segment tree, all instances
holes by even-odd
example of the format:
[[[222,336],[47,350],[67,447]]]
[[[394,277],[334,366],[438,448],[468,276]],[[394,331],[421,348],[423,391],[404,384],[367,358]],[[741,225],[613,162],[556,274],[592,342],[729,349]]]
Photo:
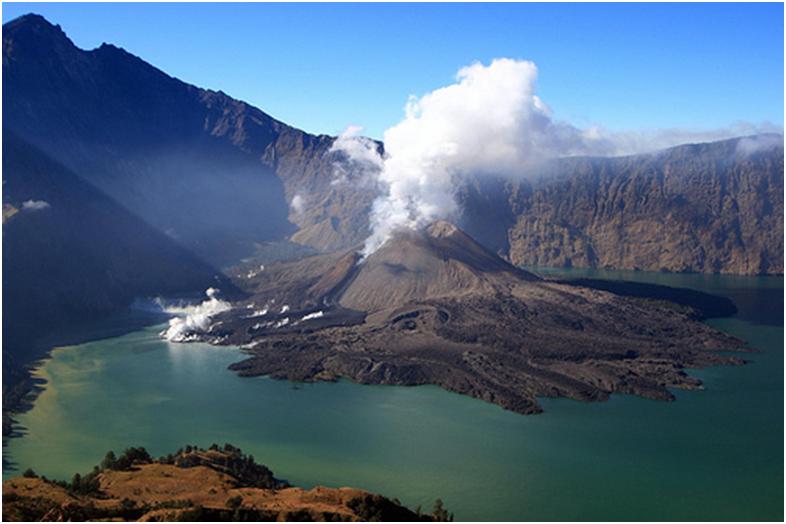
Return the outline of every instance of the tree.
[[[436,521],[446,522],[452,520],[451,516],[445,508],[442,500],[438,498],[434,504],[432,515]]]
[[[90,473],[84,476],[80,480],[79,486],[76,492],[83,494],[87,494],[98,493],[100,490],[100,484],[98,478],[100,471],[96,468]]]
[[[75,473],[72,478],[71,485],[71,491],[75,492],[79,492],[81,488],[81,476],[79,473]]]
[[[144,447],[132,447],[125,450],[124,455],[128,460],[131,464],[138,463],[150,463],[152,460],[152,458]]]
[[[116,468],[117,458],[113,451],[110,450],[105,456],[100,465],[101,470],[112,470]]]
[[[136,463],[148,464],[153,461],[151,457],[144,447],[132,447],[126,449],[114,462],[112,469],[117,470],[126,470],[131,468]]]
[[[32,468],[27,468],[23,473],[23,477],[28,478],[35,478],[39,477],[37,475]]]

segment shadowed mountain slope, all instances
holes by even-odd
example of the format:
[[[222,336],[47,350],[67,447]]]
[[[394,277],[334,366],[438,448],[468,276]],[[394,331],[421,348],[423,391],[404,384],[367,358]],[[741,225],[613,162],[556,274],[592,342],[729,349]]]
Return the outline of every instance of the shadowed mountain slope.
[[[171,77],[124,50],[108,44],[86,52],[74,46],[62,30],[37,15],[26,15],[3,25],[3,126],[41,149],[160,230],[176,238],[204,258],[220,265],[231,263],[250,252],[256,242],[283,238],[297,230],[288,218],[302,226],[318,225],[333,232],[333,241],[341,244],[346,222],[365,215],[349,198],[336,199],[330,188],[333,165],[340,158],[328,153],[334,138],[307,134],[284,124],[252,106],[233,99],[223,93],[198,88]],[[297,194],[305,209],[290,214],[289,203]],[[323,209],[341,207],[346,218],[330,218]]]
[[[20,366],[42,355],[32,352],[34,341],[67,326],[71,328],[128,307],[135,298],[153,295],[178,296],[197,296],[210,286],[220,287],[228,294],[237,296],[237,290],[224,276],[67,169],[7,131],[3,133],[3,210],[15,210],[4,214],[3,233],[3,334],[4,378],[18,371]],[[14,380],[4,380],[4,387],[13,385]]]

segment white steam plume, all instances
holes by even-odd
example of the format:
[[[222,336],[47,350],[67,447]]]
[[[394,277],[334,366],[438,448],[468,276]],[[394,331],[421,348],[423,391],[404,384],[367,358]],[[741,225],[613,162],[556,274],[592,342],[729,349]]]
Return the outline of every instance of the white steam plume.
[[[22,203],[22,208],[24,211],[28,211],[32,212],[39,211],[46,209],[50,207],[49,203],[43,200],[36,200],[30,199]]]
[[[353,161],[376,174],[381,194],[374,202],[370,218],[372,234],[365,242],[363,257],[373,252],[386,241],[394,230],[401,228],[418,228],[439,218],[450,218],[458,209],[453,193],[462,175],[520,176],[539,163],[550,158],[581,155],[612,156],[651,151],[687,142],[700,142],[762,131],[760,127],[738,124],[727,129],[701,132],[670,130],[651,132],[609,132],[599,127],[580,129],[570,124],[554,120],[548,107],[535,93],[537,66],[528,61],[499,58],[486,65],[476,63],[459,70],[454,84],[438,89],[419,98],[411,97],[406,106],[404,119],[384,133],[385,156],[380,158],[375,141],[358,136],[360,128],[351,127],[336,140],[332,150],[343,152]],[[783,131],[765,124],[765,130]]]
[[[582,131],[570,125],[552,121],[549,108],[535,95],[536,67],[532,62],[504,58],[494,60],[488,66],[478,63],[460,69],[456,83],[429,93],[420,98],[411,97],[407,104],[405,119],[384,133],[386,156],[378,177],[388,192],[374,203],[371,219],[372,233],[364,248],[364,256],[375,251],[395,229],[403,227],[416,228],[439,218],[448,217],[456,211],[454,196],[455,177],[470,173],[479,174],[515,175],[536,163],[552,156],[582,154],[609,146],[597,133]]]
[[[212,317],[231,308],[231,304],[218,298],[219,289],[209,288],[205,291],[208,299],[195,306],[185,306],[165,307],[161,304],[165,311],[176,314],[181,316],[170,319],[168,328],[159,335],[163,338],[173,342],[186,342],[198,339],[198,335],[205,333],[209,330]]]
[[[345,153],[349,158],[358,163],[372,167],[381,168],[383,162],[377,150],[377,143],[372,139],[362,136],[363,127],[359,126],[350,125],[338,136],[332,145],[330,151],[333,152],[339,151]]]
[[[737,122],[726,127],[711,129],[664,129],[644,131],[626,131],[616,132],[597,128],[598,133],[611,145],[610,154],[615,156],[644,153],[665,149],[678,145],[710,142],[739,137],[748,136],[741,143],[738,151],[743,154],[747,153],[747,146],[742,143],[751,144],[755,143],[757,147],[766,148],[783,143],[783,137],[773,135],[782,135],[783,128],[767,122],[756,124],[744,122]],[[769,134],[765,136],[757,136],[762,134]],[[601,154],[599,151],[592,154]]]
[[[777,147],[783,147],[784,143],[783,136],[778,134],[767,134],[765,135],[752,136],[741,139],[737,145],[737,153],[745,155],[750,155],[762,151]]]
[[[360,134],[364,129],[359,126],[350,125],[336,138],[329,151],[333,153],[343,153],[345,162],[337,162],[333,164],[334,171],[331,185],[337,185],[349,183],[364,186],[376,186],[376,176],[383,166],[383,160],[379,153],[377,142]]]
[[[303,196],[299,193],[294,195],[290,203],[290,207],[295,214],[302,214],[305,208],[305,200]]]

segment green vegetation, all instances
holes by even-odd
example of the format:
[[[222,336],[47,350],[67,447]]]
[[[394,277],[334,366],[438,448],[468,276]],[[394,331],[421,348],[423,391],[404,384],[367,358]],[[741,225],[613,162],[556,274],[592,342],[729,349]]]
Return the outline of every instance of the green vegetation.
[[[114,451],[109,451],[101,463],[100,470],[111,470],[122,471],[131,469],[136,464],[149,464],[154,461],[144,447],[132,447],[126,449],[119,457],[115,457]]]
[[[78,473],[74,475],[68,489],[72,494],[81,495],[99,495],[101,492],[98,477],[101,471],[97,466],[91,472],[83,477]]]
[[[453,514],[448,512],[444,507],[443,501],[439,498],[435,501],[432,514],[435,521],[446,522],[453,521]]]
[[[103,470],[109,469],[113,469],[117,461],[117,459],[113,451],[110,450],[106,455],[102,462],[101,461],[100,468]]]

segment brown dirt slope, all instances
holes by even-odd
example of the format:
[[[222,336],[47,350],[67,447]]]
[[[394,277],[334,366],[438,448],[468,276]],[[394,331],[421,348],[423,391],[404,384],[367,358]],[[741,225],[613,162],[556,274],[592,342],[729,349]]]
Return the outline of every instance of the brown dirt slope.
[[[3,482],[3,516],[6,521],[126,520],[155,521],[192,520],[257,520],[300,521],[433,520],[432,515],[420,515],[382,496],[358,489],[317,487],[306,490],[266,476],[264,466],[254,465],[263,475],[252,480],[248,477],[248,459],[235,448],[188,449],[157,460],[139,458],[121,469],[117,466],[98,468],[81,479],[81,488],[74,483],[55,482],[37,477],[16,477]],[[86,488],[89,478],[95,483]]]

